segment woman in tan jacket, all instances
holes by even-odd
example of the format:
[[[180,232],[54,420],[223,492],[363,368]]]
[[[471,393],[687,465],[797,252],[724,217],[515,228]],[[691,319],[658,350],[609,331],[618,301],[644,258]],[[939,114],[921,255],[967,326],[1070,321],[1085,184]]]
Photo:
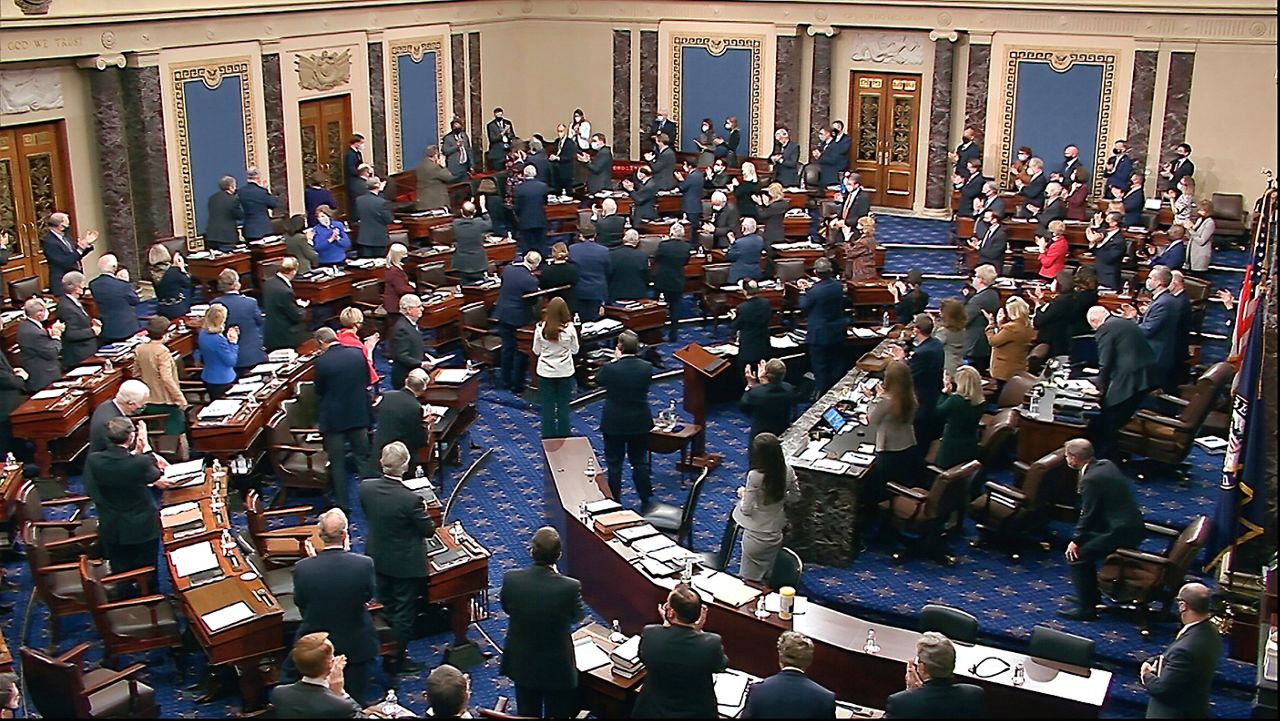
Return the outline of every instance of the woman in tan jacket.
[[[184,413],[187,403],[179,384],[178,367],[169,349],[162,340],[169,327],[169,319],[157,315],[149,321],[147,328],[148,341],[137,348],[135,357],[140,378],[150,390],[150,401],[143,410],[144,415],[166,415],[165,435],[174,435],[178,440],[178,460],[187,460],[188,448]]]
[[[986,336],[992,351],[990,365],[990,376],[1003,383],[1016,374],[1027,370],[1027,356],[1035,336],[1035,331],[1029,321],[1029,306],[1021,297],[1012,296],[1005,304],[997,319],[985,311],[988,321]]]

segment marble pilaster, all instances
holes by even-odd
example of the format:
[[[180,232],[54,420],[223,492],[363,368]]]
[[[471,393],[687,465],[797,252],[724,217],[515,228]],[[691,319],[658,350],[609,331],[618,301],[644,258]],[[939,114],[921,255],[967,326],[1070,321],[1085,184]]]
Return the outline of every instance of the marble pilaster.
[[[780,35],[776,38],[775,106],[774,117],[776,126],[786,127],[797,141],[802,139],[798,127],[800,116],[800,104],[799,91],[801,84],[800,38],[796,36]],[[765,138],[762,147],[769,148],[770,142]]]
[[[632,62],[632,32],[628,29],[614,29],[613,34],[613,56],[612,107],[613,125],[609,141],[615,158],[629,158],[631,154],[631,140],[630,133],[632,113],[631,90]]]
[[[1158,57],[1158,51],[1150,50],[1140,50],[1135,52],[1135,60],[1126,137],[1132,157],[1144,160],[1148,156]]]
[[[829,125],[831,118],[831,87],[832,75],[831,70],[834,44],[832,36],[821,33],[813,34],[812,88],[810,101],[811,117],[810,147],[817,147],[816,129],[820,126]]]
[[[660,104],[658,97],[658,31],[640,31],[640,51],[639,70],[640,91],[639,98],[640,128],[652,127],[653,119]],[[649,143],[648,139],[640,138],[637,143],[637,155],[645,150]],[[674,137],[672,146],[679,147]]]
[[[1170,57],[1169,80],[1166,91],[1161,148],[1150,155],[1159,157],[1159,163],[1148,161],[1148,169],[1154,172],[1161,165],[1172,161],[1174,157],[1172,147],[1185,141],[1187,121],[1195,56],[1194,52],[1172,52]]]
[[[453,118],[465,119],[467,115],[465,37],[463,33],[453,33],[450,38],[451,48],[452,100]]]
[[[974,128],[981,136],[986,125],[991,56],[991,46],[987,44],[975,44],[971,42],[969,46],[969,62],[966,79],[965,118],[965,127]]]
[[[934,42],[934,62],[930,105],[925,207],[929,210],[940,211],[948,208],[951,192],[948,173],[952,98],[956,32],[931,32],[930,37]]]
[[[129,268],[133,277],[140,277],[141,266],[138,245],[138,239],[133,207],[133,181],[130,170],[129,147],[129,120],[123,85],[124,70],[114,65],[101,70],[93,69],[85,71],[90,73],[90,88],[94,109],[94,137],[98,152],[101,195],[104,219],[103,235],[111,252],[116,254],[121,263]]]
[[[136,233],[140,244],[159,238],[173,237],[174,232],[169,183],[166,137],[161,124],[162,104],[159,67],[155,66],[136,67],[130,66],[124,69],[122,88],[126,99],[125,106],[129,124],[129,150]]]
[[[381,178],[388,178],[387,156],[386,111],[384,77],[383,43],[379,42],[369,42],[368,49],[370,104],[372,126],[367,134],[372,148],[371,161],[375,175]]]
[[[262,55],[263,85],[267,147],[268,151],[268,171],[271,189],[285,205],[284,213],[288,215],[288,173],[285,149],[284,116],[281,80],[280,57],[278,53],[267,53]],[[304,183],[310,180],[304,178]]]
[[[468,75],[470,83],[470,94],[469,101],[472,141],[472,145],[476,153],[487,152],[488,148],[484,128],[487,121],[483,113],[482,104],[481,59],[481,40],[479,32],[469,32],[467,38],[467,45]]]

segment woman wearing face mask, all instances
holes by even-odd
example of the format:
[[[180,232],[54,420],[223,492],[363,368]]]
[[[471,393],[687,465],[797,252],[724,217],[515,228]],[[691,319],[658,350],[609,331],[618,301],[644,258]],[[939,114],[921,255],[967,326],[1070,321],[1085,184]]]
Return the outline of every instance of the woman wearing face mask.
[[[1016,185],[1015,181],[1020,180],[1025,184],[1031,182],[1031,177],[1027,167],[1030,160],[1034,155],[1031,149],[1027,146],[1021,146],[1017,152],[1017,159],[1011,165],[1009,176],[1009,185],[1012,186]]]
[[[1195,215],[1186,225],[1190,239],[1188,264],[1191,271],[1198,274],[1206,272],[1211,264],[1213,252],[1213,240],[1216,229],[1216,220],[1212,217],[1213,209],[1213,203],[1211,199],[1205,198],[1198,201]]]
[[[738,119],[734,116],[728,116],[725,122],[725,145],[728,150],[727,162],[729,167],[737,166],[738,151],[741,140],[741,134],[739,128]]]
[[[714,154],[715,135],[712,122],[710,118],[704,118],[702,121],[699,136],[695,139],[695,143],[699,149],[699,154],[697,160],[697,165],[703,167],[712,165],[715,159]]]
[[[756,170],[752,163],[744,163],[741,172],[741,177],[733,187],[733,193],[735,197],[740,217],[758,218],[758,206],[755,198],[761,191]]]
[[[340,221],[333,218],[334,211],[332,207],[326,205],[322,205],[316,208],[316,223],[313,227],[313,234],[312,241],[318,257],[319,265],[323,266],[344,265],[346,258],[346,253],[352,246],[350,237],[344,224]]]
[[[1173,223],[1183,225],[1191,221],[1197,206],[1195,195],[1196,188],[1194,179],[1190,177],[1185,177],[1180,180],[1176,190],[1172,188],[1165,192],[1170,201],[1173,214]]]

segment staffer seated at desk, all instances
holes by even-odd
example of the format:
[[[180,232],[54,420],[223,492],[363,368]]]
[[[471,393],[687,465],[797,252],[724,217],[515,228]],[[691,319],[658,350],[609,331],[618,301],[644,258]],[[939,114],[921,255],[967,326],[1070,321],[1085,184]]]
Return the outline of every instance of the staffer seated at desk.
[[[641,633],[639,656],[648,672],[632,713],[635,718],[718,718],[713,674],[724,671],[728,665],[721,638],[718,634],[703,631],[708,610],[698,593],[685,583],[679,583],[669,594],[666,602],[658,608],[662,623],[646,625]]]
[[[345,692],[344,671],[347,661],[346,656],[336,656],[327,632],[315,632],[297,638],[290,656],[302,678],[298,682],[275,687],[270,694],[271,714],[277,718],[322,719],[356,718],[361,709],[357,702]]]
[[[778,662],[781,670],[776,674],[749,687],[744,708],[740,717],[744,719],[784,719],[799,718],[832,719],[836,716],[835,694],[807,677],[806,671],[813,661],[814,645],[809,638],[796,631],[784,631],[777,640]]]
[[[921,454],[918,449],[914,423],[918,404],[910,369],[905,362],[894,360],[885,365],[884,379],[873,388],[863,390],[872,399],[868,413],[868,423],[876,428],[874,467],[876,471],[875,487],[869,487],[867,502],[874,503],[879,501],[885,485],[890,481],[909,487],[917,487],[923,479],[924,469]]]
[[[984,715],[984,690],[979,686],[956,682],[954,677],[955,649],[951,641],[939,633],[930,631],[922,634],[916,644],[916,658],[907,662],[906,689],[890,696],[886,703],[885,718],[935,718],[939,719],[980,718]]]
[[[744,375],[747,388],[740,400],[739,406],[751,419],[749,439],[753,439],[763,432],[781,436],[792,422],[796,396],[794,386],[784,381],[787,371],[786,363],[776,358],[768,361],[759,361],[758,366],[744,366]]]
[[[795,472],[787,464],[778,437],[771,433],[761,433],[752,439],[750,449],[750,467],[745,485],[737,489],[738,500],[731,515],[742,529],[742,549],[739,574],[745,581],[764,582],[771,571],[783,541],[783,531],[786,527],[785,502],[788,495],[798,493]]]
[[[209,306],[204,317],[197,343],[203,365],[201,372],[201,378],[212,400],[218,400],[236,381],[235,363],[237,359],[240,330],[238,326],[226,327],[227,312],[226,307],[216,303]]]

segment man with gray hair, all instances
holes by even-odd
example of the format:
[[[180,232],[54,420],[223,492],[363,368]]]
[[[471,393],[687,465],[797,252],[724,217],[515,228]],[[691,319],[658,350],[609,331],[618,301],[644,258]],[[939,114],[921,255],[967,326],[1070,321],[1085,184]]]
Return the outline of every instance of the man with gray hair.
[[[434,416],[424,416],[424,403],[427,389],[430,384],[430,377],[423,368],[414,368],[407,373],[402,388],[382,393],[374,408],[377,421],[373,439],[373,449],[378,453],[393,442],[402,442],[410,453],[410,469],[417,466],[421,450],[427,443],[427,430],[434,422]],[[377,475],[377,469],[369,469],[368,476]]]
[[[56,296],[63,295],[63,290],[59,281],[68,271],[83,271],[82,259],[91,252],[98,235],[97,230],[91,230],[77,240],[73,235],[69,235],[70,218],[65,212],[55,212],[50,215],[47,224],[48,228],[41,241],[43,252],[49,266],[50,293]]]
[[[140,328],[136,308],[140,301],[139,297],[129,279],[128,269],[120,267],[115,254],[107,253],[100,257],[98,263],[100,274],[89,282],[89,289],[93,296],[102,325],[100,336],[104,343],[112,343],[124,340],[136,334]]]
[[[1131,319],[1112,315],[1104,306],[1094,306],[1087,311],[1086,320],[1095,332],[1099,373],[1093,380],[1101,400],[1102,411],[1091,426],[1090,436],[1098,446],[1098,455],[1107,456],[1120,430],[1130,419],[1146,397],[1148,391],[1156,385],[1152,375],[1152,368],[1156,362],[1156,356],[1143,330]]]
[[[390,243],[388,227],[395,220],[388,201],[383,197],[384,182],[376,177],[370,177],[366,182],[368,191],[355,199],[353,216],[359,232],[356,239],[358,258],[377,258],[385,256],[387,247]]]
[[[98,337],[102,329],[101,321],[91,317],[81,301],[86,286],[85,275],[77,271],[72,271],[65,274],[61,281],[65,294],[58,299],[57,314],[64,327],[61,339],[62,343],[61,356],[63,369],[67,370],[78,365],[96,352],[98,345]]]
[[[143,381],[131,379],[123,382],[114,397],[95,408],[89,420],[89,454],[108,449],[111,445],[107,433],[108,422],[116,418],[126,418],[140,414],[150,399],[150,389]],[[92,469],[86,466],[82,479],[88,495],[96,498],[96,487],[93,481]],[[147,427],[143,422],[136,423],[139,445],[148,444]]]
[[[668,307],[668,342],[675,342],[677,338],[677,325],[681,315],[683,297],[686,281],[685,268],[689,261],[692,250],[690,244],[685,239],[686,233],[684,225],[680,222],[673,222],[670,227],[667,236],[659,242],[652,259],[654,268],[654,289],[662,298]]]
[[[610,302],[648,298],[649,292],[650,273],[648,256],[639,249],[640,234],[633,227],[624,233],[622,246],[610,250],[608,280],[609,298]]]
[[[392,367],[392,386],[397,389],[403,387],[407,374],[413,369],[422,367],[425,356],[425,345],[418,324],[424,312],[423,302],[418,295],[410,293],[401,296],[399,302],[399,315],[392,329],[390,343],[390,360]]]
[[[95,480],[92,497],[99,516],[98,538],[114,575],[149,568],[147,575],[154,585],[154,573],[157,566],[160,530],[153,484],[162,489],[167,488],[171,482],[161,480],[166,463],[152,452],[145,435],[128,418],[116,417],[105,423],[105,448],[89,453],[86,462],[86,474],[91,473]]]
[[[407,674],[421,671],[425,665],[410,660],[407,647],[412,637],[420,599],[428,578],[425,540],[435,533],[435,525],[428,514],[425,499],[404,486],[403,480],[410,461],[410,454],[404,444],[397,441],[384,446],[380,455],[381,476],[365,480],[360,484],[359,497],[368,525],[366,549],[374,561],[378,599],[384,606],[386,618],[396,639],[397,651],[390,665],[393,673]]]
[[[1212,592],[1204,584],[1192,582],[1182,586],[1175,599],[1182,626],[1171,645],[1159,656],[1144,661],[1140,670],[1140,680],[1150,696],[1146,716],[1150,718],[1209,718],[1211,689],[1221,656],[1222,637],[1211,617]]]
[[[705,248],[722,248],[728,246],[730,242],[729,238],[735,234],[739,226],[739,215],[736,205],[728,204],[727,195],[724,191],[718,190],[712,193],[710,203],[712,212],[709,220],[702,224],[700,241]]]
[[[544,182],[537,166],[532,163],[533,157],[542,157],[545,165],[545,156],[530,156],[530,163],[522,170],[525,180],[515,187],[512,199],[512,209],[517,221],[520,234],[518,246],[521,252],[534,251],[545,253],[548,222],[546,214],[546,205],[550,190],[548,184]]]
[[[1169,291],[1172,280],[1172,271],[1164,265],[1156,265],[1150,271],[1145,283],[1147,290],[1152,293],[1152,300],[1142,312],[1140,319],[1138,309],[1127,303],[1121,310],[1126,318],[1136,320],[1156,359],[1151,370],[1154,376],[1163,379],[1165,389],[1176,393],[1176,382],[1171,383],[1172,378],[1185,368],[1187,361],[1185,350],[1186,344],[1178,335],[1186,330],[1182,316],[1182,303]],[[1183,355],[1177,355],[1182,348]]]
[[[488,268],[488,260],[484,247],[485,236],[492,231],[492,223],[487,219],[476,217],[477,209],[474,202],[467,200],[460,205],[461,217],[454,219],[451,224],[455,247],[451,268],[458,273],[460,281],[464,284],[476,283],[483,279]]]
[[[240,242],[240,236],[237,227],[246,215],[240,201],[235,180],[232,176],[225,176],[218,182],[218,189],[207,199],[207,216],[204,229],[204,239],[206,247],[211,250],[228,251]]]
[[[595,241],[607,248],[616,247],[621,244],[626,226],[626,218],[617,214],[617,202],[612,198],[607,198],[602,201],[599,212],[593,211],[593,222],[596,230]]]
[[[1051,237],[1049,226],[1052,222],[1066,219],[1066,208],[1064,188],[1062,184],[1055,181],[1046,185],[1044,206],[1038,210],[1035,216],[1037,223],[1036,235],[1040,237]]]
[[[368,556],[351,552],[347,516],[340,508],[332,508],[319,515],[317,529],[322,546],[318,550],[308,542],[308,557],[293,565],[293,597],[302,617],[296,638],[320,631],[328,632],[336,654],[347,657],[343,674],[347,693],[363,707],[373,700],[369,695],[370,662],[377,656],[379,643],[367,604],[375,598],[375,562]],[[297,673],[290,661],[282,669],[282,683],[296,681]]]
[[[966,323],[965,357],[969,364],[981,370],[988,369],[990,364],[991,348],[986,336],[987,315],[995,316],[1002,305],[999,292],[994,286],[998,278],[998,271],[993,265],[986,264],[976,267],[972,281],[973,292],[965,303]]]
[[[762,236],[757,233],[758,225],[754,218],[743,218],[741,222],[742,237],[736,237],[733,233],[728,234],[729,248],[725,255],[725,260],[731,263],[728,280],[732,284],[746,278],[758,280],[764,277],[760,262],[764,251],[764,241]]]
[[[836,718],[835,694],[807,677],[806,672],[813,660],[814,644],[807,636],[795,631],[784,631],[778,638],[777,647],[780,672],[749,687],[741,719],[827,718]]]
[[[932,631],[921,634],[916,643],[916,657],[908,661],[905,677],[906,689],[889,696],[885,708],[885,718],[981,718],[984,714],[984,690],[977,685],[957,683],[954,677],[955,649],[951,641],[944,635]]]
[[[249,167],[246,171],[246,183],[237,192],[244,215],[243,234],[245,239],[249,241],[257,240],[272,234],[272,223],[268,212],[281,206],[280,200],[261,184],[260,173],[257,167]]]
[[[263,331],[265,349],[269,351],[285,348],[294,350],[306,337],[306,314],[304,310],[310,303],[306,299],[297,299],[292,284],[299,270],[299,260],[293,256],[286,256],[281,260],[278,272],[264,282],[262,290],[262,305],[265,317]]]
[[[31,297],[23,305],[24,317],[20,320],[16,334],[21,358],[21,365],[28,375],[27,390],[34,392],[43,389],[58,379],[61,375],[60,356],[62,344],[61,338],[65,325],[59,320],[46,327],[49,316],[49,311],[43,300],[37,297]]]

